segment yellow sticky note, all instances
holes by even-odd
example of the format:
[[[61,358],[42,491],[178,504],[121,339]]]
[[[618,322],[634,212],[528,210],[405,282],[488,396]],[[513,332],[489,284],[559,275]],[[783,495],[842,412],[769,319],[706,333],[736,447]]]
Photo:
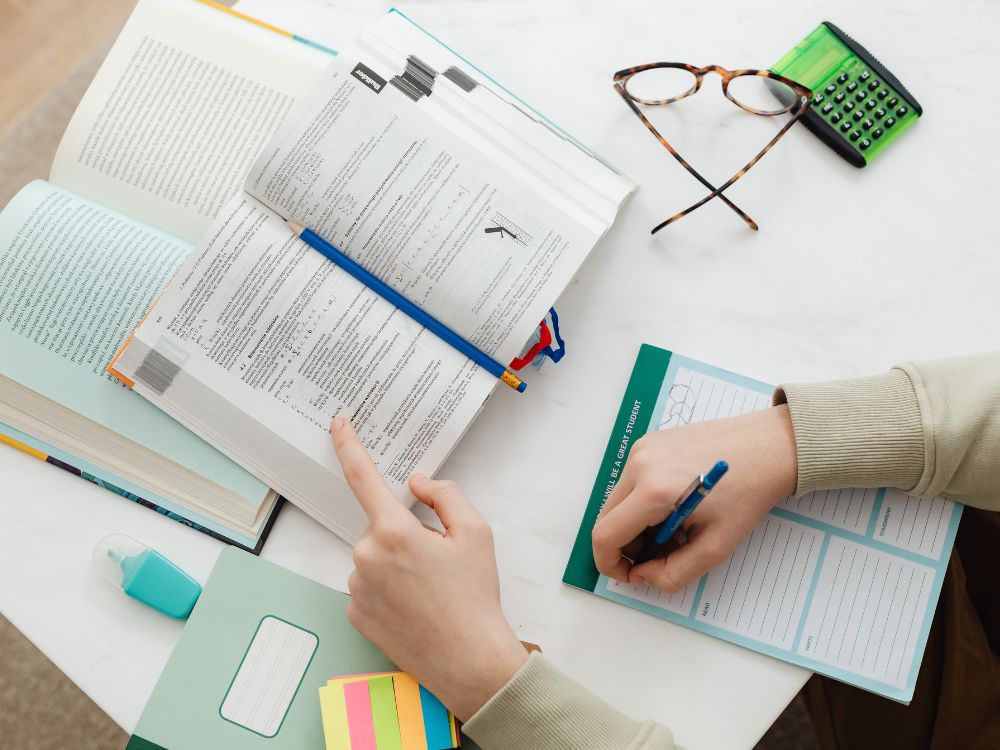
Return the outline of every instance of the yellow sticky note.
[[[422,710],[419,684],[409,675],[405,673],[393,674],[393,681],[398,721],[401,737],[403,750],[428,750],[427,742]]]
[[[342,684],[319,687],[319,694],[326,750],[343,750],[351,746],[347,713]]]

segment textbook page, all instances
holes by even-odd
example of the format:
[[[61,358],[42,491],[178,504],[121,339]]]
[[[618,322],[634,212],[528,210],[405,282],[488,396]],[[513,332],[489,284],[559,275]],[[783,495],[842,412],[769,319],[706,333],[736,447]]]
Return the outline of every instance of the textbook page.
[[[278,127],[296,99],[309,91],[331,55],[193,0],[140,0],[73,116],[58,148],[49,179],[54,183],[193,244],[226,202],[239,190],[253,159]]]
[[[596,573],[591,555],[589,572],[581,562],[581,549],[575,549],[563,580],[598,595],[906,703],[910,701],[963,506],[945,498],[920,499],[894,489],[851,488],[810,493],[781,501],[725,562],[673,596],[649,586],[616,582]],[[617,481],[632,444],[648,431],[753,412],[770,406],[773,387],[645,344],[640,352],[587,512],[595,514]],[[577,545],[584,539],[589,550],[593,521],[585,521]]]
[[[177,499],[179,487],[156,483],[141,466],[87,438],[82,426],[68,431],[58,413],[48,408],[27,409],[20,394],[30,391],[140,445],[146,461],[173,462],[182,473],[204,478],[242,496],[248,506],[259,507],[269,492],[268,488],[204,441],[110,377],[104,370],[125,336],[136,326],[191,248],[188,244],[49,183],[36,180],[23,188],[0,214],[0,388],[1,421],[161,495]]]
[[[347,59],[360,60],[406,94],[440,126],[471,145],[495,163],[502,164],[520,181],[545,195],[578,222],[602,232],[612,223],[624,199],[635,189],[636,184],[540,112],[509,91],[502,84],[434,36],[396,7],[365,28],[354,42],[340,51]]]
[[[355,542],[368,522],[347,486],[330,443],[329,422],[339,413],[347,414],[395,494],[402,501],[413,502],[404,484],[413,472],[434,473],[467,428],[498,381],[301,241],[274,212],[245,193],[236,196],[216,219],[113,366],[143,396],[185,424],[342,537]]]
[[[587,256],[607,225],[586,226],[507,170],[506,161],[492,161],[464,140],[447,131],[405,92],[367,66],[342,54],[331,63],[310,95],[301,101],[255,163],[246,182],[246,190],[283,217],[311,228],[347,255],[501,363],[513,360]]]

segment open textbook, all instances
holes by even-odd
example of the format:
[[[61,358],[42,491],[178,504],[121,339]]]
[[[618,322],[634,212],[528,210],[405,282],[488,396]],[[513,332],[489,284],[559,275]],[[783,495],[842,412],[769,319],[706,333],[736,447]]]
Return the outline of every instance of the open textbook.
[[[337,413],[347,413],[398,498],[413,502],[404,484],[413,472],[433,473],[457,444],[498,381],[306,245],[286,226],[286,219],[310,228],[501,363],[513,360],[613,220],[634,184],[494,85],[492,81],[399,13],[391,11],[336,57],[262,150],[239,192],[220,211],[110,369],[134,390],[188,427],[345,539],[356,540],[367,522],[350,492],[329,442],[328,424]]]
[[[21,189],[0,215],[0,431],[8,441],[139,502],[249,549],[258,549],[279,498],[270,487],[109,376],[104,370],[124,338],[136,326],[203,232],[240,186],[260,148],[270,139],[293,104],[318,80],[331,55],[193,0],[141,0],[76,111],[62,139],[48,181],[36,181]]]
[[[810,493],[780,502],[725,562],[673,596],[650,586],[616,582],[598,573],[593,561],[591,535],[599,510],[617,482],[632,445],[648,431],[753,412],[770,406],[772,386],[645,344],[640,351],[612,432],[563,581],[611,600],[906,703],[910,702],[963,506],[945,498],[919,499],[893,489],[843,489]]]

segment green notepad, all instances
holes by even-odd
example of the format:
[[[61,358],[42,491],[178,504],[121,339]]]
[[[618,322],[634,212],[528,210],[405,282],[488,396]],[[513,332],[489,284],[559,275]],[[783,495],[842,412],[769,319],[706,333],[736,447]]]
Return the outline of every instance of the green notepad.
[[[616,486],[633,445],[648,432],[753,412],[770,407],[772,386],[660,348],[642,345],[621,404],[563,580],[571,585],[652,615],[818,672],[904,703],[911,701],[931,622],[951,553],[963,506],[947,498],[914,498],[896,489],[850,488],[814,492],[780,501],[725,561],[683,590],[669,595],[646,584],[621,583],[600,575],[593,560],[591,535],[601,506]]]

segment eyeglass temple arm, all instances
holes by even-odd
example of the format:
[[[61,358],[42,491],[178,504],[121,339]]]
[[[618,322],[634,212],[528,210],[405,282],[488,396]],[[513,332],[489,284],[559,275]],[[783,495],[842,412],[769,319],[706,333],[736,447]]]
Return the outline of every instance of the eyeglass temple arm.
[[[794,115],[757,155],[736,173],[726,182],[718,188],[712,188],[713,192],[696,203],[653,228],[653,234],[673,222],[692,212],[712,199],[718,197],[728,203],[728,199],[722,193],[740,178],[762,158],[801,116],[808,105],[808,99],[804,99],[798,110]],[[756,231],[757,227],[755,223],[752,228]]]
[[[752,218],[725,196],[721,194],[721,189],[717,189],[685,160],[656,129],[642,113],[635,103],[625,92],[621,84],[616,83],[615,87],[620,95],[653,135],[684,168],[701,183],[713,192],[711,197],[719,196],[734,212],[738,214],[749,227],[756,231],[759,227]],[[655,228],[653,233],[667,224],[681,217],[683,213],[668,220]]]

